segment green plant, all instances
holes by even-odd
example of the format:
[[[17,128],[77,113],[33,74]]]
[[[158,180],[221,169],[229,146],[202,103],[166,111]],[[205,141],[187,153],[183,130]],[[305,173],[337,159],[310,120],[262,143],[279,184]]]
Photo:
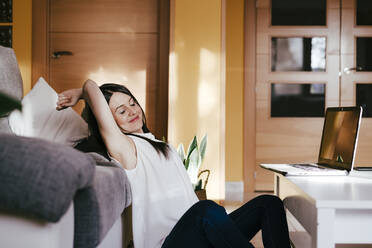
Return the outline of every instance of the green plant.
[[[200,190],[202,186],[202,182],[201,178],[198,182],[198,173],[205,156],[205,154],[207,143],[207,135],[204,135],[202,139],[201,138],[200,147],[198,144],[197,138],[195,135],[194,137],[189,145],[188,149],[186,154],[184,147],[182,143],[178,145],[177,151],[183,163],[188,174],[192,184],[195,190]]]
[[[17,109],[22,110],[22,107],[21,102],[16,99],[1,92],[0,93],[0,117],[3,116],[4,116],[14,109]]]

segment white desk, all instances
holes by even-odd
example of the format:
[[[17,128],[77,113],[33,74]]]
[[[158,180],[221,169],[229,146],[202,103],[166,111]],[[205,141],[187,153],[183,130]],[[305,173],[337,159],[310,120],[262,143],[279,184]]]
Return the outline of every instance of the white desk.
[[[349,176],[323,176],[301,177],[285,177],[279,174],[275,174],[275,193],[283,200],[286,207],[302,225],[312,238],[312,248],[334,248],[336,243],[343,244],[372,244],[372,179],[360,178]]]

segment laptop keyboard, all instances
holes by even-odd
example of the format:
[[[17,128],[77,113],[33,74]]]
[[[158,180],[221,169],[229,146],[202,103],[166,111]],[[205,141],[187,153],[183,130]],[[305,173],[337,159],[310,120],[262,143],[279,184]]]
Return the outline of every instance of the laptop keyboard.
[[[310,164],[291,164],[290,166],[304,170],[309,171],[317,171],[322,170],[322,171],[326,170],[330,170],[330,169],[322,167],[318,167]]]

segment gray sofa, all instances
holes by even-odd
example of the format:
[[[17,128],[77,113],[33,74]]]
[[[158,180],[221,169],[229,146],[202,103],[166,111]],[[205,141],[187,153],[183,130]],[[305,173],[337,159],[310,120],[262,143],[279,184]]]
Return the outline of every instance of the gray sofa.
[[[124,170],[118,165],[94,153],[82,153],[70,147],[41,139],[21,137],[12,134],[8,124],[8,116],[1,116],[0,121],[0,247],[64,247],[127,247],[128,240],[122,215],[124,209],[130,205],[131,201],[130,187]],[[21,100],[23,93],[22,79],[13,50],[0,46],[0,90]]]

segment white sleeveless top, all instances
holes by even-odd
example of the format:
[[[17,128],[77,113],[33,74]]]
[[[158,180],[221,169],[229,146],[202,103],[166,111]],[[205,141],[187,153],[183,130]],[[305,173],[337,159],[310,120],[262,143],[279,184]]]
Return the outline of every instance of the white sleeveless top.
[[[165,239],[182,215],[198,200],[194,192],[189,178],[182,162],[174,148],[170,147],[167,160],[162,154],[158,154],[151,144],[145,140],[134,136],[128,135],[133,141],[136,147],[137,155],[137,161],[136,168],[131,170],[125,170],[130,182],[132,194],[133,239],[135,248],[157,248],[161,247]],[[150,133],[144,134],[136,134],[155,140],[154,136]]]

